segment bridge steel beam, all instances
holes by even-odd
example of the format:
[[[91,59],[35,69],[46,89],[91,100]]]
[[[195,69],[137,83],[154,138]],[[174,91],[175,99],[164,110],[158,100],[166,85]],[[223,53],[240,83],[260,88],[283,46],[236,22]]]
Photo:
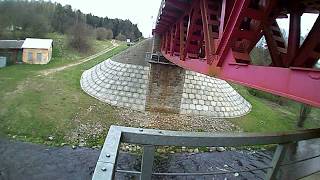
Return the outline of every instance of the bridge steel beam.
[[[305,12],[315,12],[320,13],[315,8],[320,7],[320,5],[316,5],[317,1],[308,4],[305,0],[299,1],[294,1],[287,4],[282,3],[278,0],[262,0],[258,1],[250,0],[228,0],[212,1],[206,0],[194,1],[189,1],[165,0],[160,16],[167,17],[175,16],[176,21],[172,23],[165,19],[160,19],[158,23],[159,30],[154,32],[159,34],[165,42],[162,49],[163,56],[173,63],[184,68],[192,70],[211,76],[215,76],[222,79],[296,100],[300,102],[320,107],[320,70],[313,68],[320,56],[320,15],[314,24],[304,43],[300,47],[300,33],[301,15]],[[250,52],[256,45],[263,35],[266,39],[266,46],[270,53],[272,62],[269,66],[260,66],[256,65],[251,61]],[[286,13],[291,13],[290,20],[288,44],[287,44],[275,19]],[[177,8],[179,13],[174,13]]]

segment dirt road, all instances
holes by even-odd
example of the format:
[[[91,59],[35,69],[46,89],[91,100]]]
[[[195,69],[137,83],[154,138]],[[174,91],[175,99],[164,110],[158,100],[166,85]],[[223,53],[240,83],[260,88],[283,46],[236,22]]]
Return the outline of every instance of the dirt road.
[[[115,41],[116,40],[112,40],[111,43],[112,43],[112,47],[106,49],[95,54],[78,61],[74,63],[68,64],[57,68],[47,69],[40,72],[40,75],[42,75],[46,76],[56,72],[63,71],[65,69],[76,66],[89,61],[106,53],[110,51],[119,46]]]

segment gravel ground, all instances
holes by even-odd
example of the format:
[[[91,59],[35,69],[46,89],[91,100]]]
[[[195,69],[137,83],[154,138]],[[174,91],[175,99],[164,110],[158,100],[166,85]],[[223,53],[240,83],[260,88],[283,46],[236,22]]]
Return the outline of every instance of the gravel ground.
[[[141,112],[123,108],[118,108],[114,107],[113,110],[115,111],[114,116],[115,121],[114,125],[133,127],[137,127],[157,129],[170,130],[184,131],[205,132],[239,132],[242,130],[240,128],[229,121],[224,119],[219,119],[213,118],[206,116],[192,116],[170,113],[148,112],[150,111]],[[67,142],[79,143],[81,146],[86,145],[86,140],[89,139],[93,140],[100,137],[102,134],[103,138],[107,135],[108,129],[109,127],[107,123],[87,121],[82,120],[88,118],[87,113],[93,111],[93,112],[98,111],[97,108],[104,108],[99,106],[94,105],[85,110],[83,110],[81,114],[77,114],[72,121],[76,122],[77,126],[66,135],[65,138]]]
[[[240,128],[228,121],[224,119],[219,119],[203,116],[192,116],[169,113],[149,112],[139,112],[126,109],[117,110],[119,118],[122,121],[121,124],[125,124],[125,126],[150,128],[157,129],[173,130],[186,131],[213,132],[221,132],[240,131]]]

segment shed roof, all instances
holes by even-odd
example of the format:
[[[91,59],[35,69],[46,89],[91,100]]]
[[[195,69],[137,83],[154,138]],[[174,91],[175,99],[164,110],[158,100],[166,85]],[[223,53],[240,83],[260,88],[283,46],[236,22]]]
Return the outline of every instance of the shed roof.
[[[39,49],[50,49],[52,45],[53,40],[51,39],[39,39],[31,38],[27,38],[24,43],[23,42],[22,48],[26,48]]]
[[[0,49],[21,49],[22,46],[24,42],[24,40],[0,40]]]

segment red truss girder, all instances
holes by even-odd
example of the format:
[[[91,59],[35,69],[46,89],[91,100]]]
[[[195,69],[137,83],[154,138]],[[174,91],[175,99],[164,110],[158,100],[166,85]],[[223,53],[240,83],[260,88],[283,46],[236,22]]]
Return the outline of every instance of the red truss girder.
[[[320,107],[320,70],[312,68],[320,57],[320,16],[318,18],[306,39],[300,47],[300,33],[301,15],[305,12],[320,12],[315,7],[316,0],[310,8],[307,3],[303,1],[290,1],[286,4],[275,0],[193,0],[188,5],[187,1],[167,0],[154,32],[161,36],[161,50],[164,56],[172,62],[184,68],[189,69],[212,76],[216,76],[220,78],[254,88],[290,98],[305,103]],[[264,34],[272,61],[271,66],[260,66],[252,65],[251,59],[249,54]],[[288,12],[290,15],[290,22],[288,43],[283,37],[282,33],[276,21],[276,17],[285,17]],[[175,22],[167,22],[171,20]]]
[[[197,34],[196,36],[197,30],[198,32],[200,27],[202,26],[197,24],[200,19],[201,21],[201,18],[199,10],[199,4],[197,3],[196,2],[193,6],[189,15],[189,23],[186,36],[185,50],[182,55],[181,53],[182,59],[185,59],[187,56],[188,55],[191,57],[198,58],[198,56],[197,56],[202,42],[201,41],[202,39],[201,34]]]
[[[174,8],[178,9],[182,11],[190,7],[189,6],[187,3],[180,2],[182,1],[174,0],[166,0],[166,5],[169,6],[173,7]]]

